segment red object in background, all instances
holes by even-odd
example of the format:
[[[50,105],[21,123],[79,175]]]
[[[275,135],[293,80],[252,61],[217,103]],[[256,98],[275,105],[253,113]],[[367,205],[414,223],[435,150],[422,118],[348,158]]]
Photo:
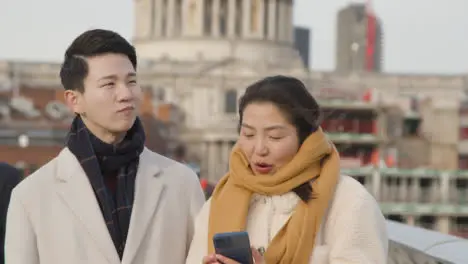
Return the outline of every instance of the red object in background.
[[[378,150],[374,150],[371,155],[371,163],[374,165],[378,166],[380,162],[380,157],[379,152]]]
[[[372,100],[372,89],[368,89],[364,94],[362,100],[363,98],[363,101],[367,102],[371,102]]]
[[[203,190],[207,190],[206,189],[208,186],[208,181],[205,179],[201,179],[200,182],[201,186]]]
[[[386,162],[386,166],[389,167],[394,167],[395,165],[395,160],[393,156],[388,156]]]
[[[375,54],[376,32],[376,17],[373,12],[370,0],[367,3],[367,23],[366,54],[366,69],[369,71],[373,71],[374,69]]]

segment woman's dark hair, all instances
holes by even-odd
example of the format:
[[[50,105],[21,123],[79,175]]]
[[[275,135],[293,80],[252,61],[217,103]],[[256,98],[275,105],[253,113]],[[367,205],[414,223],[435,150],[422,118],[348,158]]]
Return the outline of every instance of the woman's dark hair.
[[[241,98],[239,102],[239,131],[243,120],[243,113],[248,104],[259,102],[270,102],[277,106],[286,116],[291,123],[296,127],[300,146],[310,134],[316,131],[319,126],[320,113],[320,109],[318,104],[314,97],[308,92],[303,82],[295,78],[279,75],[265,78],[247,87],[245,93]],[[313,198],[313,191],[310,182],[306,182],[292,190],[306,203]]]

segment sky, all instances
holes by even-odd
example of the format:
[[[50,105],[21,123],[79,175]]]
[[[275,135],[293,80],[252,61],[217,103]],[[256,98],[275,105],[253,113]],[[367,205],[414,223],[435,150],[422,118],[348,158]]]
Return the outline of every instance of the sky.
[[[382,19],[384,34],[384,71],[393,73],[440,74],[451,74],[468,73],[468,0],[374,0],[373,4],[376,14]],[[105,28],[117,31],[131,41],[133,30],[133,12],[132,3],[136,0],[5,0],[0,0],[0,60],[18,60],[59,62],[66,48],[77,35],[90,28]],[[339,9],[352,2],[363,2],[346,0],[295,0],[294,24],[311,28],[311,69],[322,70],[333,70],[335,66],[336,15]]]

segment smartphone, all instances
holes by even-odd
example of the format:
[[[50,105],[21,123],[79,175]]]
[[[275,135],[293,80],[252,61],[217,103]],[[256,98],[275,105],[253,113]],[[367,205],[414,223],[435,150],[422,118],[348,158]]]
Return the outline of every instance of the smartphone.
[[[225,233],[218,233],[213,236],[213,241],[215,249],[216,254],[219,254],[236,261],[242,264],[253,264],[253,260],[250,242],[249,237],[247,232],[229,232]]]

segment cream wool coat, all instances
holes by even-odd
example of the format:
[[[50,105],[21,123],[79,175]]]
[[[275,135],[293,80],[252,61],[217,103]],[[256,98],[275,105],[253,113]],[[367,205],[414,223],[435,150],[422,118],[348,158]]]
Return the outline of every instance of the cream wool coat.
[[[73,154],[65,147],[58,156],[19,184],[13,191],[7,219],[5,250],[6,264],[160,264],[181,264],[185,262],[194,230],[194,219],[205,201],[197,176],[188,167],[145,149],[140,156],[140,161],[135,186],[135,197],[127,241],[122,261],[120,260],[103,219],[101,211],[87,177]]]
[[[310,264],[387,264],[388,242],[385,220],[375,200],[360,183],[348,176],[341,176],[335,194],[319,232],[314,250],[310,258]],[[251,201],[248,215],[247,228],[252,246],[258,248],[262,247],[266,249],[268,244],[290,217],[299,199],[296,194],[291,192],[284,195],[270,197],[254,195]],[[196,220],[195,234],[190,249],[186,264],[200,264],[203,257],[207,254],[208,222],[210,207],[210,199],[203,207]]]

